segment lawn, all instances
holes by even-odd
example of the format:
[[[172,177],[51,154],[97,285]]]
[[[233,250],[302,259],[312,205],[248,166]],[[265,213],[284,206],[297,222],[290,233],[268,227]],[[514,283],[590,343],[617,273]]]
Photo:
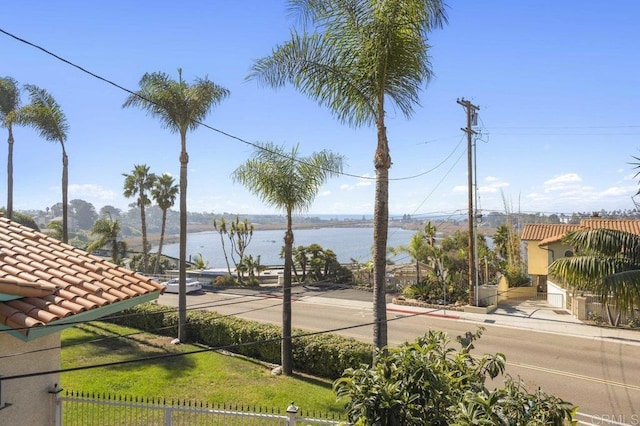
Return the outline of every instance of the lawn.
[[[304,411],[340,416],[344,415],[343,405],[337,402],[329,381],[300,375],[289,377],[272,375],[270,368],[258,362],[235,356],[222,354],[214,351],[202,352],[113,366],[87,369],[62,373],[61,384],[65,390],[113,394],[147,398],[165,398],[169,400],[187,400],[201,402],[262,407],[284,410],[292,401]],[[62,368],[72,368],[166,355],[202,350],[202,346],[190,345],[171,345],[171,338],[145,333],[107,323],[95,322],[65,330],[62,334]]]

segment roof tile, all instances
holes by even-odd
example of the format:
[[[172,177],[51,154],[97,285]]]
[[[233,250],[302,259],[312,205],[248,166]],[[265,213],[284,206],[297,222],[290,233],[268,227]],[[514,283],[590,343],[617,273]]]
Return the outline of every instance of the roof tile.
[[[579,225],[573,224],[526,224],[522,230],[521,239],[527,241],[540,241],[541,246],[549,243],[560,241],[565,234],[574,230],[587,228],[590,229],[609,229],[629,232],[640,236],[640,220],[632,219],[610,219],[591,218],[587,219],[582,219]]]
[[[59,319],[115,303],[144,295],[163,292],[163,287],[152,279],[119,266],[7,219],[0,216],[0,292],[20,298],[0,302],[0,324],[19,330],[24,334],[32,327],[54,324]]]

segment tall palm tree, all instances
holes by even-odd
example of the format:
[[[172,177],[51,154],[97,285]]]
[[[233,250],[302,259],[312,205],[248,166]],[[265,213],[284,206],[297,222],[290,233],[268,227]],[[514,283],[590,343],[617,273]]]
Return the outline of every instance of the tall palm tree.
[[[165,173],[158,177],[151,191],[151,194],[154,200],[162,212],[162,219],[160,239],[154,271],[154,275],[158,274],[158,270],[164,241],[164,237],[166,229],[166,222],[167,212],[175,203],[176,197],[179,191],[179,187],[174,184],[174,179],[170,174]]]
[[[180,230],[179,253],[179,284],[178,307],[179,315],[178,340],[186,341],[186,257],[187,211],[187,169],[189,156],[186,147],[186,135],[189,130],[195,130],[203,119],[207,116],[211,108],[229,95],[229,91],[207,79],[196,78],[193,84],[189,84],[182,79],[182,70],[178,69],[179,76],[178,81],[171,79],[169,75],[161,72],[145,73],[139,82],[140,90],[128,97],[122,107],[136,106],[144,110],[152,116],[158,118],[163,126],[173,132],[179,133],[181,146],[180,155],[180,176],[179,180],[180,194]]]
[[[550,264],[548,270],[549,274],[558,277],[579,290],[589,291],[600,296],[603,304],[606,308],[610,323],[617,325],[618,319],[613,320],[609,305],[613,303],[619,312],[630,312],[634,309],[640,307],[640,236],[629,232],[606,229],[579,229],[568,233],[562,240],[575,248],[576,256],[560,258]]]
[[[151,203],[151,199],[147,196],[147,192],[152,190],[155,184],[157,178],[155,174],[151,173],[148,165],[136,165],[130,174],[122,174],[125,178],[123,195],[128,198],[137,196],[136,204],[140,209],[141,226],[142,236],[142,241],[143,263],[144,273],[148,273],[148,259],[149,245],[147,237],[146,214],[146,209]]]
[[[354,127],[374,124],[377,130],[377,145],[374,157],[376,180],[374,212],[374,345],[377,349],[387,346],[385,269],[388,228],[388,175],[391,165],[385,120],[387,99],[407,117],[412,115],[414,105],[418,104],[420,91],[424,82],[430,79],[432,73],[428,53],[427,35],[433,28],[442,26],[447,20],[442,0],[290,0],[291,8],[301,14],[304,25],[302,34],[294,29],[289,41],[275,48],[270,56],[257,60],[248,76],[272,87],[282,87],[288,82],[301,92],[329,108],[339,121]]]
[[[267,204],[285,211],[287,219],[287,226],[284,238],[284,264],[282,346],[282,370],[285,375],[291,375],[293,370],[292,361],[291,328],[291,293],[292,255],[294,239],[292,220],[292,214],[296,211],[306,211],[312,204],[320,188],[328,177],[335,176],[342,172],[343,157],[325,150],[306,157],[299,156],[297,145],[289,153],[282,147],[269,143],[256,148],[254,156],[234,171],[233,178],[259,197]]]
[[[46,140],[59,143],[62,150],[62,162],[63,166],[62,179],[62,241],[68,244],[68,156],[65,148],[65,144],[69,127],[66,117],[61,108],[51,94],[35,85],[24,85],[29,95],[30,103],[22,107],[19,117],[20,122],[34,127],[40,134]]]
[[[109,245],[111,250],[111,259],[113,263],[120,265],[122,260],[123,255],[126,250],[126,246],[124,242],[117,239],[120,237],[120,223],[117,219],[105,218],[103,217],[96,220],[90,232],[97,237],[97,238],[88,245],[87,251],[92,252],[95,250]]]
[[[21,105],[20,94],[20,89],[17,81],[10,77],[0,78],[0,126],[7,128],[8,132],[7,176],[7,197],[6,214],[7,218],[11,219],[13,215],[13,148],[14,144],[13,125],[17,123]]]

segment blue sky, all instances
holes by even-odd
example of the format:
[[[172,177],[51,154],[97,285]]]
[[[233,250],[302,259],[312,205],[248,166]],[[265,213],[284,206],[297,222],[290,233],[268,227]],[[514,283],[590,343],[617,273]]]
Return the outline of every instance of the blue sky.
[[[480,106],[481,137],[477,141],[477,173],[479,208],[486,211],[504,211],[505,198],[511,211],[562,213],[635,208],[631,198],[639,188],[632,162],[640,153],[640,57],[638,53],[640,1],[620,0],[606,5],[599,1],[499,0],[486,2],[454,0],[448,2],[449,25],[431,34],[431,59],[435,77],[427,86],[411,120],[389,105],[387,126],[393,164],[390,174],[390,211],[392,215],[456,214],[467,210],[467,178],[465,112],[455,99],[465,98]],[[207,76],[232,92],[205,120],[207,124],[244,140],[300,146],[302,155],[327,148],[346,157],[346,172],[360,177],[333,178],[322,187],[310,214],[372,214],[374,197],[373,160],[376,138],[374,128],[350,128],[341,124],[326,110],[290,88],[274,90],[244,79],[255,59],[268,55],[275,45],[287,39],[292,21],[283,0],[149,1],[27,1],[3,3],[0,28],[134,91],[144,72],[165,71],[176,78],[180,67],[186,80]],[[107,204],[126,209],[130,201],[122,196],[123,176],[137,164],[148,164],[153,172],[179,175],[179,138],[137,108],[121,109],[127,94],[21,42],[0,33],[1,75],[46,88],[61,105],[69,120],[69,197],[87,200],[98,209]],[[229,176],[252,153],[252,147],[211,130],[200,129],[188,134],[189,168],[188,209],[195,212],[276,213]],[[60,146],[42,140],[30,129],[16,128],[14,155],[14,209],[43,209],[60,201],[61,155]],[[6,203],[6,184],[0,185],[0,206]],[[0,143],[0,157],[6,158],[6,143]],[[0,175],[6,176],[6,160],[1,160]],[[6,140],[6,129],[0,129],[0,139]]]

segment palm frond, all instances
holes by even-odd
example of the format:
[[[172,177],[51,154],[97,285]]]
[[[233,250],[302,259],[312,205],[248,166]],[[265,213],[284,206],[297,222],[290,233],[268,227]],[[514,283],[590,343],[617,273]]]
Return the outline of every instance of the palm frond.
[[[216,105],[229,95],[229,91],[206,78],[196,78],[192,86],[182,80],[181,75],[179,81],[172,80],[168,74],[160,72],[145,73],[139,81],[140,90],[128,97],[123,104],[123,108],[135,106],[145,111],[150,115],[159,119],[163,127],[175,132],[195,129],[206,116],[210,110],[212,106]]]
[[[16,114],[21,105],[19,84],[16,80],[10,77],[0,78],[0,126],[9,128],[11,123],[16,119]]]
[[[66,118],[60,106],[50,94],[46,90],[33,85],[25,85],[25,88],[29,94],[30,103],[21,108],[21,112],[18,117],[19,122],[33,127],[39,132],[41,137],[49,141],[57,142],[61,143],[64,151],[64,142],[66,141],[69,128]]]

